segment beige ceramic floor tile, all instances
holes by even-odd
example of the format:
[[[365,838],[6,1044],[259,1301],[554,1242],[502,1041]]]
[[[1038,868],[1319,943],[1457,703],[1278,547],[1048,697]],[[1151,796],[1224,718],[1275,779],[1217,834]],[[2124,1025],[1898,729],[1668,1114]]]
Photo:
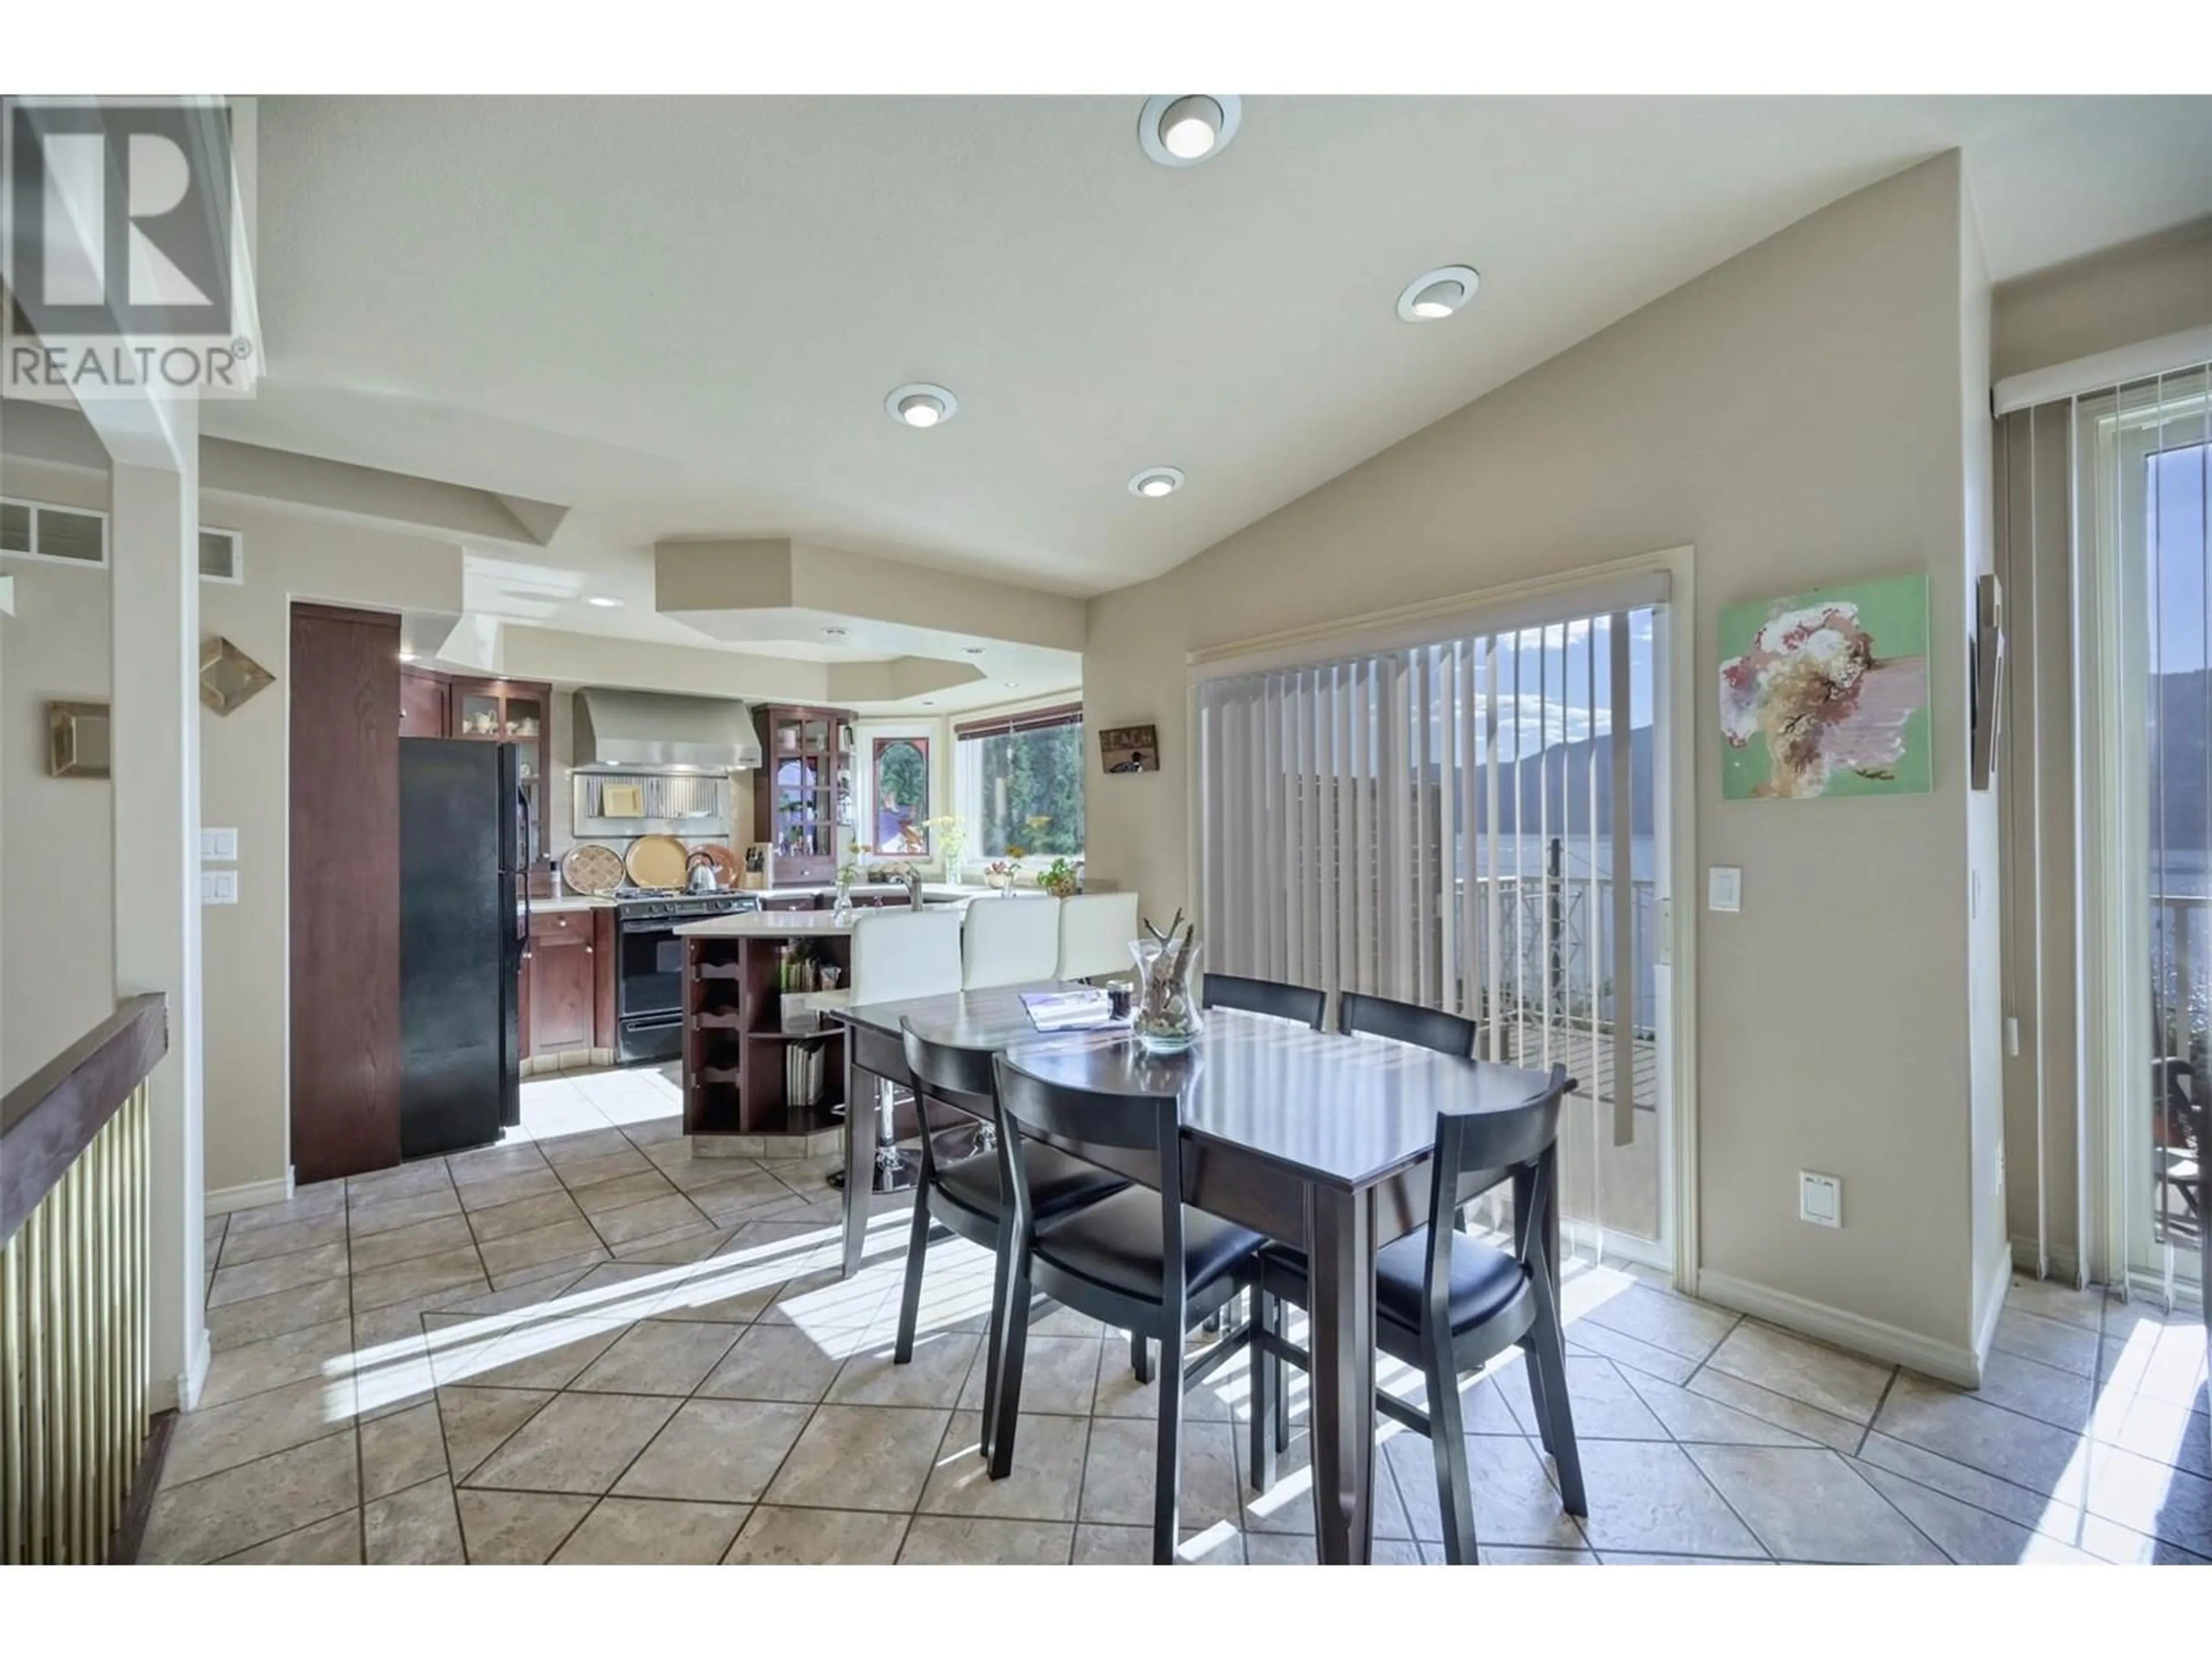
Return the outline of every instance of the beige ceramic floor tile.
[[[2088,1376],[2096,1376],[2099,1340],[2096,1334],[2078,1325],[2049,1319],[2018,1308],[2008,1307],[1999,1315],[1994,1348]]]
[[[714,1231],[714,1224],[681,1195],[672,1191],[667,1196],[599,1212],[589,1218],[591,1226],[608,1246],[653,1238],[661,1240],[688,1232]]]
[[[362,1519],[358,1511],[348,1510],[222,1559],[222,1565],[358,1565],[362,1560]]]
[[[348,1236],[347,1218],[342,1209],[298,1221],[240,1230],[235,1235],[226,1234],[217,1251],[210,1252],[209,1258],[219,1267],[234,1267],[303,1249],[345,1242]]]
[[[453,1489],[443,1476],[371,1502],[363,1507],[363,1526],[367,1559],[372,1565],[459,1565],[465,1559]]]
[[[827,1351],[815,1337],[793,1326],[757,1325],[744,1328],[734,1346],[696,1391],[705,1397],[816,1403],[823,1398],[844,1363],[835,1352]]]
[[[911,1510],[922,1491],[949,1423],[951,1413],[941,1410],[827,1405],[818,1407],[769,1490],[768,1501],[778,1504],[843,1509]]]
[[[606,1492],[673,1413],[678,1402],[666,1398],[606,1395],[562,1394],[556,1397],[465,1480],[467,1486],[599,1495]]]
[[[301,1287],[207,1309],[206,1322],[212,1349],[218,1352],[348,1316],[350,1311],[349,1285],[342,1275]]]
[[[548,1196],[565,1196],[565,1189],[552,1170],[541,1162],[533,1167],[463,1183],[458,1188],[459,1204],[471,1217],[490,1209],[511,1206],[528,1200]]]
[[[399,1262],[372,1272],[353,1276],[353,1300],[356,1316],[390,1304],[450,1291],[479,1292],[489,1289],[477,1249],[471,1245]]]
[[[738,1332],[734,1327],[702,1322],[643,1322],[631,1327],[568,1386],[581,1391],[690,1395],[727,1353]]]
[[[678,1195],[675,1187],[649,1165],[586,1185],[574,1184],[573,1177],[580,1165],[570,1169],[572,1200],[587,1215],[594,1218],[613,1210]],[[636,1158],[635,1154],[625,1154],[626,1158]]]
[[[359,1503],[357,1462],[354,1433],[346,1431],[188,1483],[165,1479],[151,1510],[140,1559],[148,1564],[185,1564],[215,1560],[342,1512],[350,1515]]]
[[[331,1380],[314,1378],[213,1407],[179,1415],[171,1442],[164,1476],[165,1484],[189,1482],[273,1453],[321,1438],[352,1424],[355,1390],[350,1376]]]
[[[1096,1395],[1100,1342],[1090,1338],[1050,1338],[1032,1336],[1026,1344],[1020,1407],[1023,1413],[1088,1417]],[[983,1405],[988,1371],[980,1346],[958,1401],[962,1410],[980,1411]],[[1123,1365],[1127,1365],[1127,1347],[1120,1348]]]
[[[347,1208],[343,1182],[331,1182],[299,1188],[293,1199],[283,1202],[239,1210],[223,1218],[225,1239],[263,1229],[292,1224],[335,1214],[343,1215]]]
[[[411,1196],[377,1201],[365,1201],[351,1209],[347,1221],[350,1237],[358,1240],[434,1219],[461,1214],[461,1204],[454,1191],[449,1188]]]
[[[2056,1495],[2075,1460],[2081,1441],[2078,1435],[2028,1418],[1906,1372],[1898,1377],[1874,1426],[1881,1432],[2015,1484]]]
[[[212,1309],[262,1297],[347,1274],[348,1250],[344,1243],[333,1243],[234,1267],[217,1268],[209,1293],[207,1305]]]
[[[1079,1514],[1083,1522],[1110,1525],[1150,1525],[1152,1521],[1154,1474],[1157,1464],[1157,1425],[1134,1419],[1098,1418],[1092,1420]],[[1237,1528],[1242,1517],[1234,1431],[1227,1423],[1184,1423],[1182,1437],[1179,1521],[1185,1539],[1218,1525]]]
[[[2016,1353],[1998,1350],[1989,1355],[1977,1395],[1986,1403],[2003,1407],[2052,1425],[2077,1431],[2086,1430],[2097,1401],[2096,1386],[2088,1375],[2046,1364]]]
[[[1760,1558],[1765,1551],[1680,1447],[1631,1442],[1590,1442],[1579,1448],[1589,1514],[1583,1524],[1590,1542],[1601,1553],[1615,1550]]]
[[[475,1243],[468,1222],[458,1212],[353,1238],[351,1251],[351,1268],[356,1276],[410,1261],[468,1249]]]
[[[2099,1565],[2096,1558],[2067,1544],[1870,1464],[1856,1464],[1855,1469],[1953,1561],[1971,1565]]]
[[[1566,1514],[1541,1458],[1529,1443],[1496,1436],[1468,1436],[1466,1440],[1478,1543],[1576,1549],[1585,1544],[1575,1518]],[[1443,1533],[1434,1460],[1426,1438],[1400,1431],[1380,1449],[1415,1537],[1425,1542],[1442,1540]],[[1610,1446],[1644,1449],[1646,1442],[1590,1442],[1582,1444],[1587,1479],[1591,1448]]]
[[[721,1559],[750,1513],[744,1506],[622,1498],[603,1498],[553,1559],[556,1565],[714,1565]]]
[[[592,1497],[463,1489],[456,1492],[456,1504],[469,1559],[475,1565],[534,1565],[548,1560],[595,1504]]]
[[[447,1477],[448,1465],[438,1409],[434,1401],[428,1401],[361,1425],[360,1450],[364,1500],[373,1500],[428,1480]]]
[[[919,1515],[908,1528],[898,1559],[900,1565],[1063,1565],[1068,1564],[1073,1541],[1073,1525]]]
[[[1783,1560],[1843,1564],[1904,1565],[1940,1563],[1947,1558],[1838,1454],[1821,1448],[1692,1446],[1686,1453],[1770,1553]]]
[[[1738,1316],[1641,1284],[1632,1283],[1587,1307],[1568,1327],[1571,1336],[1583,1324],[1596,1324],[1692,1361],[1703,1361],[1735,1327]]]
[[[1006,1480],[992,1480],[981,1447],[981,1413],[963,1411],[954,1416],[918,1506],[920,1513],[1073,1522],[1079,1510],[1090,1438],[1090,1422],[1078,1417],[1024,1415],[1018,1425],[1014,1467]]]
[[[1595,1356],[1569,1355],[1566,1364],[1570,1410],[1575,1433],[1583,1439],[1665,1440],[1668,1434],[1612,1361]],[[1528,1380],[1529,1368],[1525,1363],[1502,1368],[1495,1380],[1498,1391],[1524,1434],[1534,1437],[1539,1427]]]
[[[1871,1421],[1891,1375],[1891,1368],[1747,1319],[1717,1349],[1707,1364],[1713,1369],[1862,1425]]]
[[[1784,1429],[1848,1455],[1856,1452],[1867,1432],[1865,1425],[1708,1367],[1689,1378],[1686,1391]]]
[[[1316,1528],[1312,1496],[1310,1433],[1302,1428],[1294,1433],[1287,1449],[1277,1456],[1277,1480],[1263,1492],[1252,1488],[1248,1431],[1240,1426],[1235,1437],[1240,1492],[1244,1508],[1243,1527],[1249,1532],[1313,1536]],[[1378,1539],[1412,1540],[1414,1532],[1382,1451],[1377,1449],[1372,1491],[1374,1535]]]
[[[483,1267],[495,1278],[581,1255],[602,1255],[599,1237],[580,1218],[480,1243]]]
[[[1816,1443],[1777,1424],[1657,1379],[1624,1368],[1623,1377],[1670,1436],[1679,1442],[1729,1445],[1808,1446]]]
[[[351,1373],[353,1344],[350,1321],[342,1317],[250,1344],[223,1348],[213,1355],[198,1408],[203,1411],[259,1393],[311,1378],[342,1380]]]
[[[962,1334],[939,1333],[917,1338],[909,1364],[893,1364],[891,1342],[882,1341],[848,1359],[827,1396],[834,1403],[952,1407],[959,1401],[965,1380],[978,1352],[979,1339]]]
[[[580,1222],[583,1217],[574,1202],[546,1170],[543,1178],[551,1185],[552,1190],[493,1206],[472,1208],[466,1219],[478,1242],[506,1238],[564,1223]]]
[[[416,1195],[447,1188],[452,1185],[444,1158],[432,1158],[348,1178],[344,1183],[347,1202],[353,1206]]]
[[[895,1560],[909,1521],[905,1514],[763,1506],[754,1510],[725,1559],[729,1565],[888,1565]]]
[[[452,1479],[464,1482],[480,1463],[556,1396],[549,1391],[480,1388],[450,1388],[439,1390],[436,1401]]]
[[[800,1404],[699,1400],[684,1404],[623,1474],[615,1490],[621,1495],[744,1504],[758,1500],[811,1419],[811,1408]]]

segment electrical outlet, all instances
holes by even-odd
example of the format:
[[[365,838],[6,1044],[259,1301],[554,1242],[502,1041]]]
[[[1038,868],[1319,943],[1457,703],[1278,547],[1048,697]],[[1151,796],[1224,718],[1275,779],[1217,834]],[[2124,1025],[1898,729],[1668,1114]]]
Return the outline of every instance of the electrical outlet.
[[[1841,1228],[1841,1182],[1839,1177],[1800,1170],[1800,1219],[1811,1224],[1830,1228]]]

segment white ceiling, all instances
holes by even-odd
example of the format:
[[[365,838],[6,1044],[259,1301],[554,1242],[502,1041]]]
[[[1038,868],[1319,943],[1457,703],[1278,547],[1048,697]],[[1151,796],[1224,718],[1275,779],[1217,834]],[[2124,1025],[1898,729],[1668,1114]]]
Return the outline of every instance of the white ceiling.
[[[546,561],[629,600],[618,612],[557,603],[544,625],[707,641],[651,611],[651,543],[681,537],[794,536],[1071,592],[1091,593],[1155,574],[1826,203],[1935,153],[1962,147],[1994,276],[2001,281],[2212,211],[2212,99],[1498,99],[1247,97],[1236,142],[1201,167],[1164,170],[1139,152],[1136,98],[267,100],[260,106],[258,276],[269,374],[256,401],[207,405],[210,433],[573,506]],[[1414,273],[1456,260],[1480,269],[1480,297],[1449,324],[1406,326],[1392,306]],[[916,433],[885,418],[884,393],[913,379],[949,384],[963,407],[949,426]],[[1131,497],[1128,474],[1158,462],[1182,467],[1189,485],[1164,502]]]

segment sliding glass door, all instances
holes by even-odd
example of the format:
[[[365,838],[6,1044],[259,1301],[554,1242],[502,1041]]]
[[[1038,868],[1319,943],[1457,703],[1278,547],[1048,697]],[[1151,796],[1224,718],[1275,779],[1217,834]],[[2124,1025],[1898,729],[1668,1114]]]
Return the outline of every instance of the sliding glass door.
[[[1563,1063],[1576,1081],[1563,1138],[1565,1211],[1580,1249],[1666,1261],[1668,975],[1662,949],[1667,879],[1663,696],[1667,608],[1662,602],[1578,611],[1569,599],[1555,619],[1338,659],[1201,680],[1198,696],[1201,921],[1219,970],[1411,1001],[1474,1018],[1482,1057],[1539,1068]]]
[[[2206,513],[2212,484],[2212,417],[2206,368],[2126,385],[2075,407],[2079,553],[2086,561],[2095,672],[2087,681],[2096,731],[2112,740],[2091,762],[2104,832],[2093,839],[2092,892],[2106,892],[2119,912],[2095,966],[2111,988],[2103,1034],[2123,1084],[2099,1103],[2106,1116],[2108,1236],[2134,1286],[2172,1297],[2202,1283],[2205,1232],[2203,1169],[2212,1079],[2212,539]]]

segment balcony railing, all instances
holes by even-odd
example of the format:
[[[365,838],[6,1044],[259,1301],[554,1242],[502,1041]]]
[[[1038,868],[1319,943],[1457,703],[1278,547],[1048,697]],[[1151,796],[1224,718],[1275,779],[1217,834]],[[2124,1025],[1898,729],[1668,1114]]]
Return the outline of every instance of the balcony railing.
[[[2154,1237],[2157,1243],[2194,1248],[2203,1240],[2208,1107],[2212,1099],[2212,896],[2161,893],[2152,896],[2154,1043],[2150,1126]]]
[[[0,1564],[100,1562],[131,1553],[135,1496],[150,1493],[155,1481],[141,1462],[149,1443],[149,1076],[168,1046],[164,999],[137,996],[0,1102]]]

